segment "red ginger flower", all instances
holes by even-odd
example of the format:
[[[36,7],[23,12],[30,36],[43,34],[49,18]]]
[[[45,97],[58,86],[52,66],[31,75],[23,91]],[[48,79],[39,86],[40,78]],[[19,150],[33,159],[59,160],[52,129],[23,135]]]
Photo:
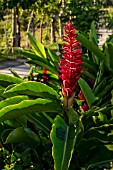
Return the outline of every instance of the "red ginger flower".
[[[81,71],[84,69],[81,66],[83,62],[81,59],[82,55],[82,51],[80,45],[80,41],[75,39],[79,35],[76,33],[76,29],[73,27],[71,22],[69,22],[65,27],[65,31],[66,35],[64,37],[64,41],[67,42],[63,44],[63,49],[62,47],[63,52],[62,55],[62,59],[60,61],[60,66],[59,64],[60,70],[60,76],[59,76],[62,80],[62,91],[64,96],[68,98],[70,98],[75,91],[77,87],[77,82],[80,76],[81,76]]]
[[[79,100],[87,101],[86,100],[84,94],[81,90],[78,95]]]
[[[78,99],[83,101],[83,103],[81,107],[80,107],[82,111],[82,112],[86,112],[89,108],[86,102],[86,100],[83,92],[81,90],[80,93],[78,95]]]
[[[48,76],[47,72],[48,72],[46,68],[45,69],[44,67],[42,76],[43,82],[43,83],[47,84],[48,82]]]

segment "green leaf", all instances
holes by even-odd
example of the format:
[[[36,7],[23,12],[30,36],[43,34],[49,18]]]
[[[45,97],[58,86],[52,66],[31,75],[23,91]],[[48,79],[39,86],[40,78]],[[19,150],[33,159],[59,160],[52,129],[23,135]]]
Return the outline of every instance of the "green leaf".
[[[94,20],[91,24],[90,37],[90,41],[93,42],[97,47],[98,45],[98,40],[96,30]]]
[[[97,37],[96,30],[94,22],[94,20],[91,24],[91,28],[89,36],[89,40],[95,45],[98,47],[98,41]],[[99,64],[99,60],[97,56],[93,54],[92,57],[94,61],[97,65]]]
[[[101,80],[103,81],[98,82],[100,83],[95,83],[93,88],[93,92],[95,96],[98,96],[99,93],[103,91],[101,90],[104,89],[107,84],[106,83],[106,77]],[[99,78],[95,79],[97,80],[97,82],[99,81],[97,79]]]
[[[22,143],[26,144],[28,146],[33,149],[37,147],[40,143],[40,141],[37,135],[32,131],[30,130],[32,129],[20,127],[18,128],[17,128],[10,133],[7,138],[5,143],[7,144],[8,143],[20,143],[18,144]]]
[[[16,96],[9,98],[1,101],[0,104],[0,111],[3,107],[4,108],[7,106],[20,103],[21,101],[29,99],[28,96]]]
[[[95,76],[97,72],[97,66],[94,62],[93,64],[91,60],[90,62],[87,58],[87,60],[85,59],[83,59],[84,63],[83,61],[83,65],[86,69],[90,69]]]
[[[51,60],[54,64],[56,68],[57,72],[58,71],[59,65],[59,56],[54,53],[54,52],[49,49],[48,48],[48,53]]]
[[[10,129],[6,129],[2,132],[1,137],[2,142],[5,143],[6,139],[10,133],[11,133],[13,129],[11,127]]]
[[[10,98],[9,98],[1,101],[0,104],[0,111],[3,107],[4,108],[8,106],[17,104],[21,102],[22,101],[29,99],[28,96],[15,96]],[[13,120],[10,120],[10,122],[4,122],[10,124],[10,126],[16,127],[15,126],[17,127],[21,125],[24,127],[26,127],[27,121],[27,120],[26,116],[22,115],[21,117],[16,116]]]
[[[5,74],[0,74],[0,86],[7,87],[8,85],[15,84],[15,83],[18,84],[22,82],[23,82],[23,80],[19,78],[15,77]]]
[[[96,77],[95,83],[93,88],[95,88],[95,85],[96,87],[98,83],[99,83],[104,79],[105,79],[104,73],[105,71],[105,66],[103,61],[101,62],[100,62],[98,71]]]
[[[0,95],[1,97],[5,89],[4,87],[0,86]]]
[[[10,97],[15,95],[22,94],[34,97],[34,96],[46,98],[57,99],[59,99],[59,95],[58,94],[55,90],[48,86],[42,83],[38,82],[28,81],[30,82],[23,82],[17,85],[11,89],[7,91],[4,92],[3,96],[6,97]]]
[[[113,124],[104,124],[104,125],[97,127],[93,127],[86,131],[84,135],[85,140],[86,139],[97,138],[97,139],[102,141],[106,144],[108,141],[111,142],[113,141],[113,133],[112,128],[113,130]]]
[[[29,33],[28,32],[28,37],[32,46],[33,49],[36,54],[42,58],[46,58],[46,55],[44,45],[40,43],[40,42],[36,40],[36,38]]]
[[[87,162],[87,158],[89,154],[90,150],[97,146],[104,145],[105,143],[100,140],[97,138],[93,137],[87,140],[85,139],[80,140],[77,146],[78,159],[80,160],[80,164],[83,164],[81,165],[85,164],[86,160]],[[109,141],[107,142],[106,143],[107,144],[108,143],[109,145]]]
[[[53,121],[51,117],[45,113],[37,113],[34,115],[29,115],[27,116],[29,120],[35,124],[35,128],[36,126],[37,128],[42,130],[44,132],[49,136],[50,132],[52,127]]]
[[[77,39],[81,41],[82,45],[83,45],[94,54],[98,57],[100,61],[104,60],[105,57],[101,50],[93,43],[87,39],[84,35],[80,34],[77,36]]]
[[[97,127],[93,127],[88,130],[84,133],[84,139],[80,140],[77,146],[78,156],[78,160],[79,158],[80,162],[82,165],[85,164],[86,169],[92,167],[96,166],[100,164],[105,164],[106,162],[110,162],[113,158],[113,133],[112,128],[113,130],[113,124],[107,124]]]
[[[77,147],[78,159],[81,161],[79,162],[83,167],[83,165],[87,168],[85,169],[90,169],[92,166],[92,168],[96,166],[97,166],[104,164],[113,160],[113,146],[112,148],[108,147],[110,146],[109,143],[111,142],[107,141],[105,142],[93,137],[93,138],[86,140],[87,139],[82,139],[78,145]],[[109,148],[111,149],[108,149]]]
[[[89,107],[91,107],[92,103],[96,101],[96,99],[91,90],[91,89],[87,83],[81,78],[78,80],[79,86],[80,84],[81,89],[83,92],[86,100]]]
[[[108,85],[106,85],[104,89],[103,89],[100,91],[102,92],[97,95],[102,98],[103,96],[108,94],[109,91],[113,89],[113,81],[109,82],[108,81]]]
[[[50,65],[50,63],[47,64],[42,61],[34,60],[30,60],[25,63],[39,65],[40,66],[47,69],[49,71],[53,73],[54,74],[58,75],[58,72],[53,65]]]
[[[69,124],[73,124],[77,123],[77,122],[79,118],[77,112],[71,107],[68,112]]]
[[[21,53],[27,57],[29,58],[27,59],[37,60],[41,61],[47,64],[48,62],[49,61],[45,58],[42,58],[36,54],[32,51],[29,51],[25,49],[26,50],[22,50]]]
[[[25,100],[17,104],[8,106],[0,110],[0,122],[2,122],[6,120],[16,118],[18,116],[25,115],[34,114],[40,112],[57,112],[61,111],[60,105],[59,105],[52,101],[51,100],[43,99],[37,98],[39,99],[33,100]]]
[[[25,55],[26,57],[32,59],[32,60],[36,60],[40,58],[42,60],[44,59],[39,56],[35,54],[35,52],[27,49],[23,49],[21,52],[21,54]]]
[[[83,72],[83,76],[84,75],[91,79],[91,80],[95,80],[95,76],[86,70],[83,70],[82,74]]]
[[[113,72],[113,43],[108,42],[110,43],[105,43],[105,55],[106,53],[105,63],[109,69]]]
[[[10,70],[13,75],[14,76],[21,79],[21,78],[18,73],[14,71],[14,70],[10,68],[9,70]]]
[[[68,126],[63,119],[59,116],[57,116],[54,121],[54,125],[53,123],[51,134],[50,133],[51,139],[53,144],[52,153],[54,160],[54,169],[57,170],[68,170],[72,156],[73,150],[74,152],[74,148],[76,137],[76,132],[77,134],[76,129],[77,129],[76,125],[72,124]]]
[[[88,159],[87,157],[86,166],[87,170],[88,170],[92,167],[93,169],[96,165],[98,168],[98,164],[99,165],[112,162],[113,160],[113,149],[112,150],[108,149],[109,148],[105,145],[106,146],[97,146],[93,148],[92,149],[90,152]],[[113,148],[113,146],[111,147]]]

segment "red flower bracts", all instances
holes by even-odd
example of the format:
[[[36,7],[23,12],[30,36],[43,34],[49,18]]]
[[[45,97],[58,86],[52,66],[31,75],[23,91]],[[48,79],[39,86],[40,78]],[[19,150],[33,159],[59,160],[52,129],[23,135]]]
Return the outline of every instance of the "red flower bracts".
[[[47,84],[48,82],[48,76],[47,72],[48,72],[46,68],[43,68],[43,74],[42,75],[43,83]]]
[[[86,112],[89,108],[86,102],[86,100],[83,92],[81,90],[78,96],[78,99],[83,101],[82,107],[81,105],[80,107],[82,112]]]
[[[59,76],[62,80],[62,91],[63,95],[67,98],[70,98],[75,91],[77,87],[77,82],[80,76],[81,76],[81,71],[84,69],[81,66],[83,62],[81,59],[82,55],[82,49],[81,51],[80,41],[76,40],[76,38],[78,34],[76,33],[76,29],[73,27],[71,22],[69,22],[65,27],[65,34],[64,39],[65,43],[63,45],[62,51],[63,49],[62,58],[60,61],[60,66],[59,64],[60,72],[60,76]]]

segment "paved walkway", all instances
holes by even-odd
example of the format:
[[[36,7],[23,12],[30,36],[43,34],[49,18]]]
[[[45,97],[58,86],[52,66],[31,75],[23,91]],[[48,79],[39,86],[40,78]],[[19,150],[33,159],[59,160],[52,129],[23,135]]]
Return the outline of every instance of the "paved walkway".
[[[9,70],[11,69],[18,73],[21,77],[28,75],[30,67],[27,65],[25,63],[26,60],[24,59],[17,59],[12,61],[10,60],[11,61],[2,62],[0,65],[0,73],[12,75],[11,71]]]
[[[103,29],[99,29],[98,33],[100,36],[98,40],[99,41],[99,45],[100,47],[105,43],[106,39],[108,36],[113,34],[113,31],[111,30]]]

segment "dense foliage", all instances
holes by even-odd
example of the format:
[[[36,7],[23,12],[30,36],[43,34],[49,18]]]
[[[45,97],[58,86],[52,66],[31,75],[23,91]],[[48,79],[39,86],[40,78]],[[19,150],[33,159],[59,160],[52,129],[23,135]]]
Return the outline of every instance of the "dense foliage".
[[[2,74],[0,74],[0,129],[1,133],[0,138],[1,155],[0,160],[0,168],[2,169],[6,168],[11,169],[36,169],[43,170],[41,169],[52,170],[54,169],[59,170],[84,170],[110,168],[110,162],[113,161],[113,146],[112,142],[113,134],[112,130],[113,128],[113,117],[112,113],[113,107],[113,100],[112,102],[113,94],[112,92],[113,88],[113,63],[112,59],[113,43],[113,36],[109,36],[101,50],[98,46],[98,43],[95,26],[93,21],[90,31],[89,39],[83,35],[79,33],[77,37],[71,34],[66,40],[69,44],[63,46],[68,48],[68,50],[55,53],[36,40],[31,34],[28,34],[32,49],[28,50],[22,50],[22,54],[26,55],[28,59],[27,64],[32,65],[28,76],[22,78],[12,70],[13,76]],[[76,83],[76,88],[71,89],[76,92],[69,95],[64,95],[61,90],[61,83],[63,79],[59,81],[59,67],[60,59],[62,62],[62,54],[65,60],[71,52],[72,60],[73,61],[75,56],[80,55],[77,42],[79,42],[87,48],[87,52],[82,57],[83,62],[82,66],[83,68],[81,77]],[[75,69],[75,65],[70,65],[74,63],[68,58],[68,62],[65,66]],[[69,32],[75,32],[75,28],[66,26]],[[71,81],[69,79],[65,77],[65,81]],[[88,106],[87,109],[84,109],[86,105]],[[62,70],[61,74],[66,72]],[[65,88],[71,88],[66,86],[65,86]]]
[[[90,27],[92,21],[94,20],[96,24],[98,23],[99,25],[99,16],[101,16],[100,10],[102,6],[101,7],[100,3],[97,1],[95,4],[94,1],[84,0],[79,1],[75,0],[76,1],[72,0],[71,0],[68,5],[67,8],[68,8],[67,13],[68,11],[68,15],[65,16],[69,18],[68,19],[71,19],[74,23],[79,31],[87,33],[89,31]],[[67,20],[67,18],[65,19]]]

